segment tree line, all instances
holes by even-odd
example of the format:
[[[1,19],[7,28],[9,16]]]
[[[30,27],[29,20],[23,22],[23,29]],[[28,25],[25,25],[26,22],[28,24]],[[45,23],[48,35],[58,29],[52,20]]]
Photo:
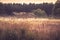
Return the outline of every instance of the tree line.
[[[46,11],[47,15],[50,15],[52,11],[51,11],[53,7],[54,4],[53,3],[47,4],[49,3],[37,4],[32,3],[34,4],[31,3],[29,4],[22,3],[24,4],[13,3],[12,5],[11,3],[7,4],[0,3],[0,14],[3,13],[3,14],[8,13],[6,14],[11,15],[13,11],[14,12],[31,12],[33,10],[37,9],[41,9],[45,11]]]
[[[0,15],[14,15],[13,12],[31,12],[32,10],[41,9],[41,10],[44,10],[46,12],[47,16],[51,16],[52,15],[52,13],[55,13],[55,14],[53,14],[53,15],[56,15],[57,14],[57,17],[59,14],[56,13],[56,10],[55,10],[56,8],[60,7],[60,6],[57,7],[57,5],[60,5],[56,3],[56,4],[53,4],[53,3],[41,3],[41,4],[29,3],[29,4],[25,4],[25,3],[21,4],[20,3],[13,3],[13,4],[11,3],[6,4],[6,3],[2,3],[2,2],[0,2]],[[59,9],[57,9],[59,12],[60,8]],[[55,9],[53,10],[53,9]],[[54,11],[54,12],[53,12]]]

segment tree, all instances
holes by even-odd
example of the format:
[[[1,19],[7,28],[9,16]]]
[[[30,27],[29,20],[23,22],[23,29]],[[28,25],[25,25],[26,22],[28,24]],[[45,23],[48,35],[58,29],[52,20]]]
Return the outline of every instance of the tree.
[[[31,11],[38,17],[44,18],[48,16],[47,15],[45,11],[40,9],[36,9],[36,10]]]
[[[59,18],[60,16],[60,8],[57,8],[54,13],[54,17],[57,18]]]
[[[57,0],[53,9],[53,13],[52,14],[54,15],[51,15],[55,18],[60,18],[60,1]]]

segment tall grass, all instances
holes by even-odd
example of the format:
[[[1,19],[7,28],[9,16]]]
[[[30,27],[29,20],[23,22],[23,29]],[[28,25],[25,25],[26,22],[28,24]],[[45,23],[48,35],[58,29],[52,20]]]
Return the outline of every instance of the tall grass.
[[[60,40],[60,20],[56,20],[52,19],[48,20],[50,19],[38,19],[30,18],[26,19],[18,18],[0,18],[0,40]]]

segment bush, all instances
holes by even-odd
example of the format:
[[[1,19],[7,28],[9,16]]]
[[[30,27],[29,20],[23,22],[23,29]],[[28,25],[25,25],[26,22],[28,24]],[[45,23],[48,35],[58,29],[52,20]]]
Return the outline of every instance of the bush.
[[[38,17],[44,18],[48,16],[47,15],[45,11],[40,9],[36,9],[36,10],[31,11]]]

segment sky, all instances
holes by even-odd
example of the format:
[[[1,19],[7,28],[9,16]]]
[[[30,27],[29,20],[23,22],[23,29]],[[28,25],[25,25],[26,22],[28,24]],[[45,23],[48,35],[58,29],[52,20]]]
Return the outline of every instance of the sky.
[[[57,1],[55,0],[0,0],[0,2],[7,3],[28,3],[26,4],[33,3],[42,3],[44,2],[53,3],[51,2],[55,3]]]

